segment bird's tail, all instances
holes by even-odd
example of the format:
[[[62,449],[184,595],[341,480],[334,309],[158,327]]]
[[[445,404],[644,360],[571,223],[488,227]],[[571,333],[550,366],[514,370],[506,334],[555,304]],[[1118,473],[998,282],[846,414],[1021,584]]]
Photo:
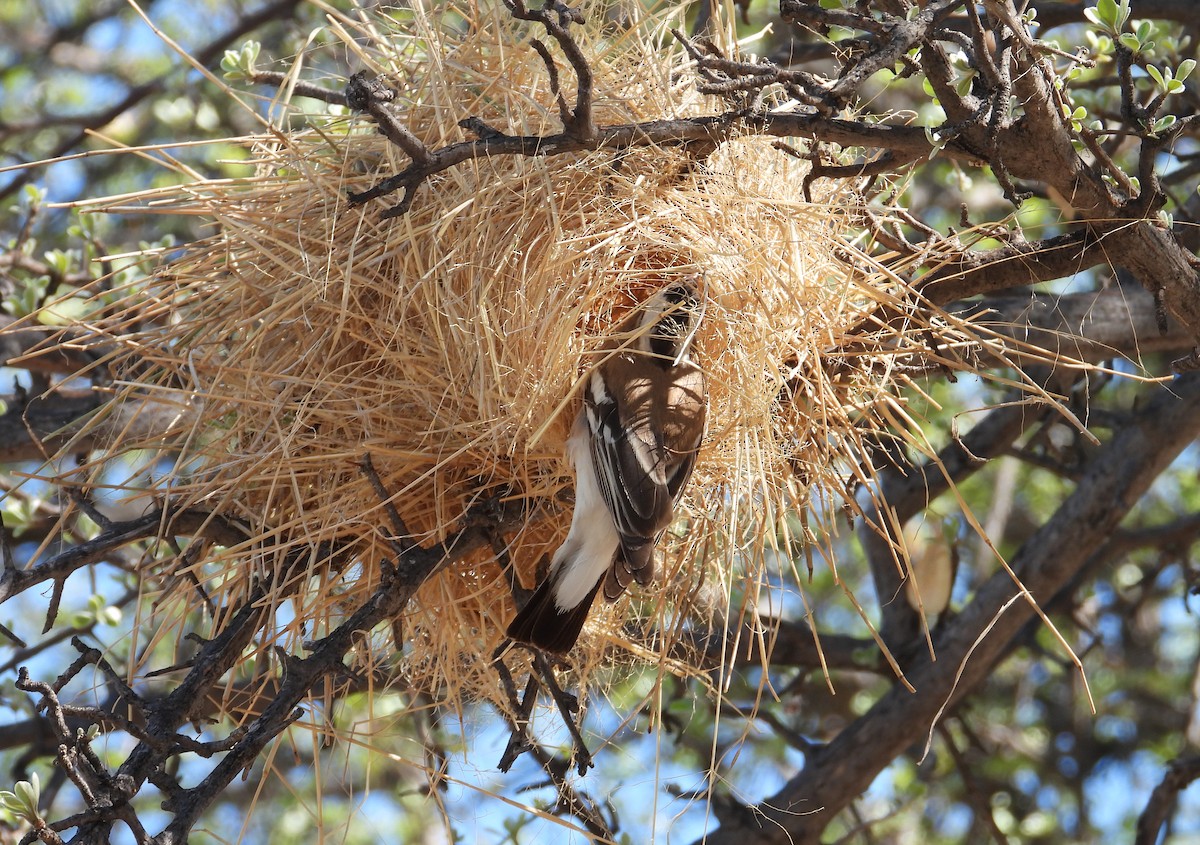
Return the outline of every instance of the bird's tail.
[[[544,580],[509,625],[507,631],[507,636],[512,639],[557,654],[567,654],[577,641],[593,601],[603,579],[599,579],[587,596],[573,608],[561,612],[557,607],[555,599],[556,578],[550,577]]]

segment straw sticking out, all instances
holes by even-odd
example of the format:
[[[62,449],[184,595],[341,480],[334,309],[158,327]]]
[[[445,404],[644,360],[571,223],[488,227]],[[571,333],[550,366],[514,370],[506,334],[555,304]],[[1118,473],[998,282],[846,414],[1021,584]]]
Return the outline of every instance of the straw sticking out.
[[[173,471],[153,491],[252,525],[252,544],[179,561],[177,587],[160,607],[166,627],[179,626],[200,593],[219,608],[236,607],[252,577],[275,577],[280,629],[264,640],[290,650],[334,627],[378,586],[382,566],[392,558],[386,507],[358,464],[367,454],[411,538],[423,544],[444,540],[472,507],[494,499],[527,503],[528,523],[424,584],[398,628],[365,638],[356,658],[362,670],[387,662],[413,686],[442,697],[494,697],[496,681],[487,661],[514,610],[506,563],[527,590],[568,528],[570,476],[563,454],[585,361],[632,306],[680,274],[703,274],[706,315],[695,342],[710,394],[709,431],[675,530],[664,542],[664,577],[640,595],[662,620],[693,609],[689,595],[701,569],[726,586],[755,568],[766,549],[789,543],[786,517],[816,489],[824,500],[839,499],[865,451],[864,438],[891,418],[897,359],[929,351],[930,330],[950,349],[972,339],[964,324],[863,326],[863,318],[878,302],[900,302],[906,294],[896,277],[854,275],[834,257],[853,196],[797,202],[807,165],[755,137],[733,138],[698,160],[683,147],[478,160],[441,173],[419,189],[406,216],[381,219],[382,204],[351,205],[346,196],[405,166],[404,155],[363,121],[333,117],[313,130],[265,136],[253,145],[255,173],[243,179],[193,183],[155,210],[206,215],[215,225],[213,237],[164,269],[147,299],[130,297],[129,313],[159,315],[154,329],[126,339],[124,405],[150,400],[187,409]],[[544,132],[560,119],[543,61],[504,17],[474,21],[454,37],[417,7],[410,28],[355,44],[399,92],[406,129],[431,148],[467,138],[458,123],[469,115],[512,135]],[[578,31],[593,71],[595,122],[611,124],[702,114],[707,104],[688,84],[680,49],[660,46],[660,32],[629,32],[614,40],[590,25]],[[654,625],[621,626],[630,604],[594,612],[574,657],[585,672],[614,643],[641,655],[665,651],[669,643],[644,636]],[[859,341],[857,357],[830,364],[825,352]],[[161,446],[129,441],[118,451]]]

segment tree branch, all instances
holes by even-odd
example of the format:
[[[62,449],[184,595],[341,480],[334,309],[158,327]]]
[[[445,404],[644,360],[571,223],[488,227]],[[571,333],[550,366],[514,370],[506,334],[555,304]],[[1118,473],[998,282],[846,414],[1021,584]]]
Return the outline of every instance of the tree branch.
[[[880,599],[881,635],[888,646],[903,656],[909,655],[920,624],[919,614],[903,599],[904,578],[889,539],[896,526],[901,526],[949,488],[951,482],[962,482],[984,466],[988,460],[1003,454],[1020,435],[1044,416],[1048,410],[1014,404],[990,410],[964,437],[957,438],[940,452],[937,459],[916,467],[894,467],[880,473],[877,499],[866,509],[857,529],[857,534],[870,568],[876,592]],[[891,512],[890,518],[883,508]]]
[[[45,158],[52,160],[58,158],[81,146],[90,132],[110,124],[118,117],[165,90],[168,80],[164,77],[158,77],[133,87],[120,101],[97,112],[71,119],[80,128],[59,142]],[[290,18],[301,4],[301,0],[277,0],[272,3],[240,18],[235,26],[213,39],[194,54],[196,61],[205,67],[218,58],[229,45],[268,22]],[[10,197],[33,179],[37,170],[31,167],[20,172],[7,184],[0,188],[0,200]],[[39,131],[44,127],[39,123]]]
[[[1019,341],[1049,352],[1052,357],[1064,356],[1081,361],[1096,363],[1118,356],[1137,362],[1145,356],[1159,353],[1178,354],[1190,348],[1195,340],[1176,320],[1168,320],[1165,333],[1160,326],[1158,309],[1153,296],[1142,288],[1127,286],[1088,292],[1059,295],[1034,293],[996,297],[949,304],[945,310],[959,317],[970,316]]]
[[[973,601],[941,630],[936,640],[937,662],[920,656],[906,675],[917,691],[912,695],[896,684],[870,710],[806,760],[805,769],[777,793],[759,804],[742,825],[725,825],[705,839],[712,845],[739,845],[749,838],[762,843],[816,843],[828,822],[870,783],[890,761],[932,730],[944,709],[972,693],[988,676],[1011,639],[1034,613],[1007,573],[1000,570],[981,586]],[[1189,374],[1159,392],[1091,461],[1083,479],[1048,521],[1023,545],[1011,563],[1034,601],[1046,601],[1082,567],[1158,475],[1200,432],[1200,374]]]
[[[645,146],[675,146],[698,142],[716,144],[749,129],[769,136],[818,138],[846,146],[876,147],[892,150],[911,158],[927,157],[932,149],[922,128],[866,122],[819,115],[815,111],[778,113],[728,111],[721,114],[703,117],[668,119],[596,127],[594,134],[586,138],[566,132],[540,136],[512,136],[492,129],[479,139],[448,145],[430,152],[423,163],[413,162],[409,167],[362,192],[349,192],[350,200],[357,205],[404,189],[402,200],[382,213],[385,218],[403,216],[411,206],[415,190],[431,176],[467,161],[498,156],[550,156],[605,149],[616,151]],[[952,142],[941,151],[949,157],[977,162],[978,156]],[[466,118],[460,125],[476,133],[482,125],[476,118]]]
[[[204,511],[162,508],[133,520],[112,523],[94,538],[76,544],[40,564],[24,569],[7,568],[0,576],[0,603],[37,585],[51,580],[60,582],[81,567],[100,561],[115,550],[136,541],[161,536],[204,536],[223,545],[234,546],[246,541],[249,536],[243,528],[228,520]]]
[[[1175,806],[1179,793],[1188,787],[1200,777],[1200,756],[1192,755],[1178,758],[1172,762],[1162,780],[1155,788],[1137,823],[1135,845],[1156,845],[1162,827]]]
[[[489,515],[469,517],[467,525],[440,544],[427,548],[415,546],[397,560],[396,568],[385,573],[381,586],[337,629],[314,644],[306,658],[290,657],[276,696],[247,728],[245,736],[234,745],[210,773],[195,786],[170,797],[165,809],[174,814],[174,819],[155,840],[160,845],[183,843],[199,816],[242,770],[250,766],[270,741],[274,740],[298,715],[295,709],[316,684],[333,672],[345,671],[342,662],[357,638],[381,622],[398,615],[421,585],[444,567],[491,542],[494,531],[506,531],[526,522],[528,516],[520,502],[501,504]],[[120,769],[140,785],[156,766],[155,757],[144,744],[139,746]],[[147,728],[156,733],[166,728],[173,731],[169,723],[186,713],[186,699],[170,702],[155,714],[159,731],[153,731],[155,721]],[[190,683],[195,670],[189,674],[186,685],[191,688],[185,695],[193,699],[199,690],[207,687],[209,678]],[[169,699],[182,691],[183,685]]]

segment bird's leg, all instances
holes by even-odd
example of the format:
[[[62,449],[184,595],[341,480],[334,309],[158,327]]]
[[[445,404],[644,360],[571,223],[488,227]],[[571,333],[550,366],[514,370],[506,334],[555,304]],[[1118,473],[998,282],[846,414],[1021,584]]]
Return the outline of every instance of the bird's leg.
[[[592,756],[585,743],[576,720],[580,707],[578,697],[563,690],[557,682],[552,665],[543,652],[534,651],[534,664],[543,683],[558,707],[560,714],[572,737],[573,749],[573,758],[580,776],[584,775],[593,765]]]

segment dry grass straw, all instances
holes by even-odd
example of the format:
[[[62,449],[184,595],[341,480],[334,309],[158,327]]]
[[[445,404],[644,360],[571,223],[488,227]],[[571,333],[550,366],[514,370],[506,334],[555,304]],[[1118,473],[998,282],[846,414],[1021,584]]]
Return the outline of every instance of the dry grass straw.
[[[122,336],[130,380],[121,387],[121,406],[179,406],[180,420],[170,439],[113,446],[176,454],[173,470],[147,493],[210,510],[252,526],[253,543],[175,559],[154,612],[158,642],[170,643],[198,625],[214,630],[245,598],[252,578],[273,578],[276,612],[259,648],[296,650],[338,624],[379,585],[381,562],[391,559],[384,507],[357,464],[368,453],[405,522],[424,545],[446,538],[471,506],[491,496],[526,497],[531,504],[529,527],[502,539],[525,587],[534,586],[537,564],[567,532],[571,476],[562,451],[578,401],[581,355],[597,346],[622,312],[674,274],[703,272],[708,311],[697,342],[711,391],[709,431],[657,584],[594,614],[572,659],[586,678],[603,659],[655,659],[666,652],[687,613],[722,627],[734,594],[733,620],[756,604],[763,561],[838,530],[834,524],[800,528],[793,515],[811,502],[838,503],[861,469],[866,437],[919,437],[898,396],[906,355],[928,355],[935,336],[949,366],[968,367],[953,351],[978,342],[970,327],[952,318],[887,327],[861,323],[873,306],[906,300],[904,282],[882,270],[853,272],[832,254],[844,246],[852,197],[832,193],[814,204],[797,201],[805,165],[754,136],[727,141],[699,168],[679,149],[653,148],[546,158],[496,158],[456,167],[424,185],[406,217],[381,220],[379,202],[354,208],[345,197],[408,163],[366,120],[334,115],[302,131],[269,131],[252,143],[253,174],[240,179],[195,182],[139,208],[212,220],[213,236],[161,270],[150,290],[130,294],[127,312],[155,328]],[[530,33],[501,14],[465,7],[435,17],[418,4],[401,27],[335,18],[329,30],[400,91],[405,124],[430,147],[465,139],[457,121],[472,115],[510,134],[545,134],[560,128],[545,68],[526,40]],[[394,631],[373,632],[351,661],[360,671],[383,667],[439,701],[498,697],[489,658],[514,610],[504,572],[490,549],[439,575],[423,587]],[[696,94],[680,49],[664,36],[666,19],[626,33],[592,26],[577,31],[596,76],[596,121],[618,123],[702,114],[718,106]],[[824,352],[853,342],[860,356],[831,368]],[[313,551],[330,543],[344,550],[333,568]],[[802,399],[779,401],[789,381]],[[657,620],[668,636],[650,640]],[[683,660],[666,671],[694,672]]]

